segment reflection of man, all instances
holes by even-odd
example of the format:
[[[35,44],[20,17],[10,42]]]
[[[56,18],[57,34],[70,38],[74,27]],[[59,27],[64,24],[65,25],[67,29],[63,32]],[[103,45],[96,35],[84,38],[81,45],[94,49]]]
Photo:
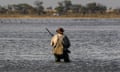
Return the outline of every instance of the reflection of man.
[[[69,53],[68,49],[64,47],[63,42],[63,38],[64,40],[65,35],[63,34],[64,30],[63,28],[59,28],[55,31],[58,32],[53,36],[51,40],[51,44],[53,47],[53,53],[55,57],[55,61],[58,62],[60,62],[62,58],[63,60],[64,58],[64,62],[70,62],[68,53]]]

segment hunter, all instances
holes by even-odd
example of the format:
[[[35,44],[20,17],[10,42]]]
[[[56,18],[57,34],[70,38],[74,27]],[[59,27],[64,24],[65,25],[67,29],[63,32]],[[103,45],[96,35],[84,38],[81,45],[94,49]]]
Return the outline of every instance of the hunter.
[[[52,37],[51,42],[51,46],[53,46],[53,50],[52,51],[55,57],[55,61],[58,62],[62,61],[60,60],[63,59],[64,59],[64,62],[70,62],[69,55],[70,51],[68,49],[70,46],[70,42],[67,36],[65,35],[64,34],[64,29],[63,28],[59,28],[56,30],[56,34]]]

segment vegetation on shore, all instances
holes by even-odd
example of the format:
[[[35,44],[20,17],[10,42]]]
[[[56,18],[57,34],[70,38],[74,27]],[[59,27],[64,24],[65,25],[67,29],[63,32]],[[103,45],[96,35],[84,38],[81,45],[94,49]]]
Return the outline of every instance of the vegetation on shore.
[[[73,4],[71,0],[66,0],[59,2],[58,1],[58,6],[57,6],[53,9],[51,6],[46,8],[43,6],[43,2],[38,0],[34,2],[34,6],[33,6],[29,4],[24,3],[20,4],[15,4],[4,6],[0,6],[0,18],[17,18],[15,17],[20,18],[32,18],[49,17],[62,18],[60,17],[69,18],[75,17],[78,18],[76,17],[80,18],[84,18],[88,17],[93,18],[120,18],[120,8],[113,9],[111,8],[107,8],[106,6],[99,3],[93,2],[94,3],[89,3],[84,6],[80,4]]]

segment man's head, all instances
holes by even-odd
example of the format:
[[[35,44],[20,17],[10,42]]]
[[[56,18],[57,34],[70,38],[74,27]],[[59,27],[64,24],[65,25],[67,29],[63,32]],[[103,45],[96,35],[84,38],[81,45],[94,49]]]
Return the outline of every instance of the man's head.
[[[63,34],[64,30],[63,28],[59,28],[55,31],[58,33]]]

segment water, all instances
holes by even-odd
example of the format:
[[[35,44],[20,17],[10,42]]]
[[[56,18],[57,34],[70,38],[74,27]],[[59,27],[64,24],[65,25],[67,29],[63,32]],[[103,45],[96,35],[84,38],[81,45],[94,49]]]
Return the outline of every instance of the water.
[[[54,58],[51,51],[52,49],[52,47],[50,45],[50,41],[51,37],[47,31],[44,29],[47,28],[53,33],[55,33],[55,30],[59,27],[63,27],[65,30],[65,34],[67,34],[71,41],[72,45],[70,48],[71,52],[70,57],[72,60],[81,59],[90,59],[109,60],[120,59],[120,19],[82,19],[68,18],[70,19],[62,18],[57,18],[59,19],[52,18],[44,19],[40,18],[42,19],[0,19],[0,60],[54,60]]]

